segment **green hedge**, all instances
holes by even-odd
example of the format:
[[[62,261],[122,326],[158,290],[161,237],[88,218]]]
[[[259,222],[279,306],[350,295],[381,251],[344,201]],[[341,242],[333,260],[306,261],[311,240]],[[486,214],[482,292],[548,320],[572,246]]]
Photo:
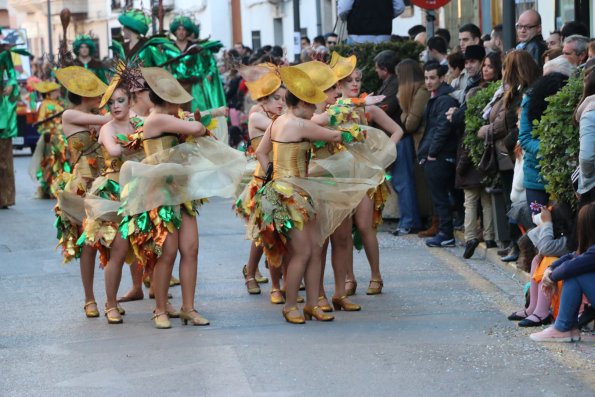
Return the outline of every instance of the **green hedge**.
[[[571,182],[571,175],[574,171],[578,163],[579,143],[579,129],[574,122],[574,112],[580,100],[584,84],[582,74],[570,78],[566,86],[554,95],[547,98],[548,106],[544,113],[539,121],[534,121],[533,136],[540,138],[540,144],[538,156],[540,167],[540,173],[546,181],[546,191],[551,194],[552,199],[570,204],[576,208],[577,202]]]
[[[399,56],[401,60],[408,58],[416,60],[419,60],[419,55],[424,48],[421,44],[413,41],[404,41],[402,42],[385,42],[377,44],[370,43],[349,45],[339,45],[335,47],[336,51],[343,56],[348,56],[355,54],[358,60],[357,65],[362,71],[362,91],[367,93],[376,92],[381,85],[381,81],[377,76],[375,69],[374,57],[383,50],[394,50]]]

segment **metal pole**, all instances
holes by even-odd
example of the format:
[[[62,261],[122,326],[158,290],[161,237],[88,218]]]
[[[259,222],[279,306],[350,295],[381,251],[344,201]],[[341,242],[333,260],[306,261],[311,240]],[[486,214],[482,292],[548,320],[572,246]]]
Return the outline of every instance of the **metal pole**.
[[[294,45],[297,45],[299,48],[300,42],[301,31],[300,27],[301,23],[300,22],[300,11],[299,7],[300,3],[300,0],[293,0],[293,6],[294,26]],[[295,52],[295,62],[300,62],[300,56],[299,52]],[[295,43],[296,39],[298,43]]]
[[[52,47],[52,34],[51,13],[51,4],[50,0],[47,0],[47,13],[48,33],[48,38],[49,42],[48,45],[48,49],[49,59],[52,63],[54,59]]]
[[[158,34],[157,29],[157,3],[156,5],[157,0],[151,0],[151,11],[152,27],[153,35],[157,35]]]
[[[427,37],[428,39],[434,36],[434,27],[435,15],[435,11],[429,9],[426,13],[426,20],[427,24],[426,27],[426,31]]]
[[[503,0],[503,40],[504,50],[507,51],[510,49],[515,47],[516,41],[516,32],[515,25],[516,21],[515,6],[515,0]]]

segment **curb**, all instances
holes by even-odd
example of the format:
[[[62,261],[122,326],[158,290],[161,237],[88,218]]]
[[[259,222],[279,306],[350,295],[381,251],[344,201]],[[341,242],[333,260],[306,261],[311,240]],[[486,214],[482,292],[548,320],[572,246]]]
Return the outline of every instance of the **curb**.
[[[475,257],[479,257],[484,259],[490,262],[495,265],[497,265],[508,271],[512,271],[516,276],[520,280],[526,283],[530,280],[530,274],[518,268],[516,262],[503,262],[497,254],[498,248],[488,249],[483,241],[482,241],[476,249],[474,255]],[[455,231],[454,233],[457,243],[464,245],[465,241],[464,237],[464,233],[461,231]],[[465,258],[460,258],[463,260]]]

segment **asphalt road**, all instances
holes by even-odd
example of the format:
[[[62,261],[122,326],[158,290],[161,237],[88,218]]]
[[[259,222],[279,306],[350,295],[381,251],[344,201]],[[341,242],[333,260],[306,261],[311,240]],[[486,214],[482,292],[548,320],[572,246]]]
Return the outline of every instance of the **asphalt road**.
[[[51,201],[32,198],[35,186],[26,173],[29,157],[15,157],[17,177],[17,206],[0,211],[0,396],[420,396],[586,396],[595,394],[595,346],[592,339],[575,344],[538,345],[527,338],[530,331],[506,320],[506,315],[521,306],[522,283],[513,272],[479,258],[461,261],[461,249],[429,249],[416,237],[394,237],[382,229],[379,234],[385,290],[381,296],[364,295],[370,272],[363,253],[355,253],[356,273],[361,287],[353,300],[363,306],[361,313],[338,312],[333,323],[310,322],[299,326],[287,324],[281,316],[281,307],[268,303],[268,285],[260,296],[247,295],[241,273],[248,251],[241,221],[231,211],[232,200],[215,200],[203,207],[199,218],[200,240],[197,309],[212,321],[209,327],[183,326],[174,319],[172,330],[155,330],[150,320],[151,300],[123,304],[127,311],[123,325],[108,325],[105,318],[86,319],[82,309],[84,301],[77,263],[62,265],[56,244]],[[101,308],[105,302],[102,270],[96,270],[95,292]],[[172,288],[174,306],[180,306],[180,287]],[[125,268],[121,293],[131,285]],[[332,293],[332,274],[327,270],[328,293]]]

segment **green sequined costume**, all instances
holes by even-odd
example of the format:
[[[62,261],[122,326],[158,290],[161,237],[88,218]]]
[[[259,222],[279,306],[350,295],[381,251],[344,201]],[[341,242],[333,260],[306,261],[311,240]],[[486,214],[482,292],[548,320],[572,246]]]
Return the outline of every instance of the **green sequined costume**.
[[[15,184],[12,153],[12,138],[17,135],[17,122],[16,105],[19,91],[15,72],[11,56],[11,51],[7,50],[0,50],[0,92],[2,96],[0,100],[0,207],[10,206],[15,204]],[[4,95],[5,88],[10,86],[13,87],[11,95],[9,96]],[[7,82],[3,81],[6,77]]]

